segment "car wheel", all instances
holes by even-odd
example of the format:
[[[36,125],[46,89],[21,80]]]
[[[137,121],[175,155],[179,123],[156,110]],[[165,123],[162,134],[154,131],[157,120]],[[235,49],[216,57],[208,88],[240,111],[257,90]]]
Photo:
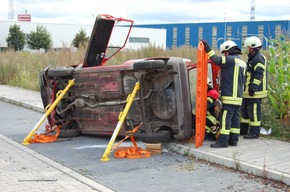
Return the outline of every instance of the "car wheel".
[[[167,130],[160,130],[150,134],[146,134],[144,131],[143,133],[139,132],[134,134],[133,136],[137,138],[139,140],[146,143],[161,143],[169,141],[172,137],[171,133]]]
[[[74,68],[72,67],[56,67],[54,68],[49,68],[47,72],[48,75],[52,77],[56,77],[71,76],[73,74],[74,70]]]
[[[77,127],[75,123],[72,123],[65,125],[60,129],[60,133],[58,137],[63,138],[72,138],[80,135],[80,131],[78,127]]]
[[[80,135],[80,131],[77,129],[63,129],[65,130],[61,130],[58,137],[61,138],[72,138]]]

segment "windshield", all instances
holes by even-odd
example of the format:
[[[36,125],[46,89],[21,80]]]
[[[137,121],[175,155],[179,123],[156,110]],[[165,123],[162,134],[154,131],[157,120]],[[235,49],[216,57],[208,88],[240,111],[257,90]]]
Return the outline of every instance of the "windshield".
[[[192,111],[194,111],[196,107],[196,90],[197,74],[197,68],[193,68],[189,70],[189,81],[190,89],[191,99],[191,103]],[[213,73],[212,64],[210,63],[208,63],[208,73],[209,79],[210,79],[212,83],[213,81]]]

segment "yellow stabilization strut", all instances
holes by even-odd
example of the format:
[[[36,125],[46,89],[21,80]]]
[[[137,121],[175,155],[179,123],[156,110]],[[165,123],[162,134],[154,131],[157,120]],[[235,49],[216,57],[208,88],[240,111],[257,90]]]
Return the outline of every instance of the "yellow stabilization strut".
[[[45,109],[45,113],[35,126],[26,137],[23,141],[22,145],[29,145],[29,141],[31,138],[39,128],[44,121],[49,115],[60,101],[70,88],[70,87],[74,85],[74,78],[73,80],[69,80],[68,84],[64,90],[62,90],[58,91],[56,95],[57,99],[51,104],[48,105]]]
[[[118,118],[119,120],[117,125],[110,140],[104,153],[101,159],[99,160],[104,161],[110,161],[109,156],[111,152],[112,147],[121,128],[126,116],[127,116],[129,110],[133,102],[137,92],[140,88],[140,82],[136,82],[134,89],[132,93],[128,95],[127,99],[127,103],[124,110],[121,112],[120,113]]]

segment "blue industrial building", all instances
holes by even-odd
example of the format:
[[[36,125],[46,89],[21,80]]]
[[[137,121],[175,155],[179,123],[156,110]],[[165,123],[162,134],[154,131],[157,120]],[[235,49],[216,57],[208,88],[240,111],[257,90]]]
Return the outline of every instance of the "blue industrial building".
[[[240,48],[246,37],[254,35],[259,37],[263,43],[263,48],[266,49],[269,44],[269,39],[275,39],[279,38],[281,34],[289,33],[290,20],[277,20],[275,21],[254,21],[232,22],[226,22],[204,23],[188,23],[158,24],[154,24],[134,25],[134,27],[153,28],[162,28],[167,30],[166,36],[166,42],[167,48],[179,47],[185,45],[189,45],[193,47],[197,47],[198,43],[201,39],[204,39],[215,48],[218,48],[220,44],[226,40],[231,40],[235,41]]]

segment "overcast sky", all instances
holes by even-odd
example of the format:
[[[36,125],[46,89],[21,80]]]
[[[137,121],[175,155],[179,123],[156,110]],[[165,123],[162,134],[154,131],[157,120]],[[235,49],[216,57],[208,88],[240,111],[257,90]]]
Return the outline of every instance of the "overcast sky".
[[[31,22],[50,23],[65,23],[70,24],[93,25],[95,16],[99,14],[109,14],[115,17],[120,17],[128,19],[133,19],[135,24],[184,23],[209,22],[240,21],[250,21],[251,5],[252,0],[141,0],[143,1],[135,0],[14,0],[15,21],[17,19],[17,15],[26,13],[31,15]],[[290,0],[255,0],[255,21],[276,20],[290,20]],[[0,16],[0,20],[8,20],[9,6],[10,0],[1,0]]]

